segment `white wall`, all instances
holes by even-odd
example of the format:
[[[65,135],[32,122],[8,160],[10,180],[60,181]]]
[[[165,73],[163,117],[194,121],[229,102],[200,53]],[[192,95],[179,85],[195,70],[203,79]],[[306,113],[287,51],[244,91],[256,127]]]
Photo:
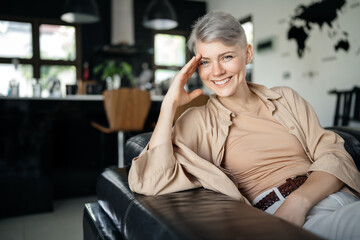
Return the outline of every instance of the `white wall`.
[[[289,86],[293,88],[312,104],[323,126],[332,126],[336,99],[334,95],[329,95],[328,91],[332,89],[349,89],[356,85],[360,85],[360,0],[348,0],[334,25],[349,33],[350,48],[348,53],[341,51],[335,52],[333,47],[335,40],[328,37],[330,29],[327,25],[320,31],[315,24],[306,45],[311,49],[306,51],[303,57],[299,58],[296,52],[297,46],[294,40],[286,40],[290,17],[295,15],[295,9],[299,4],[309,5],[314,0],[242,0],[205,0],[208,4],[208,11],[215,10],[227,11],[237,18],[242,18],[252,14],[254,25],[254,46],[257,42],[270,37],[275,39],[275,49],[261,53],[254,51],[254,66],[253,81],[269,87],[283,85]],[[285,80],[283,76],[287,71],[291,76]],[[327,57],[335,60],[324,61]],[[314,77],[309,77],[310,72],[314,73]]]

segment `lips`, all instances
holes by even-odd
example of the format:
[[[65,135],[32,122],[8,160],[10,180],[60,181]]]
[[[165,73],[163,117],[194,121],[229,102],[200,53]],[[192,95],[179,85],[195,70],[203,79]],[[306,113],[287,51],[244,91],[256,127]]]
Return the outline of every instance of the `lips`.
[[[216,85],[220,86],[224,85],[232,79],[229,77],[223,80],[217,81],[211,81]]]

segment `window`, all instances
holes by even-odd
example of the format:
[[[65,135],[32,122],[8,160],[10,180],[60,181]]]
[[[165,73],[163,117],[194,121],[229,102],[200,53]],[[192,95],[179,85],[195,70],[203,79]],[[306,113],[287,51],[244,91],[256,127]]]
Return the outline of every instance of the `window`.
[[[184,34],[178,33],[165,33],[159,32],[154,35],[154,58],[153,65],[155,73],[154,77],[156,86],[160,86],[163,95],[165,94],[173,77],[181,68],[185,64],[187,59],[186,53],[186,38]]]
[[[7,19],[2,18],[0,21],[0,46],[7,46],[0,49],[0,75],[2,76],[0,80],[0,95],[8,95],[9,85],[12,79],[16,79],[19,85],[19,97],[32,96],[32,85],[38,80],[42,86],[43,92],[43,96],[48,96],[51,80],[58,79],[60,82],[62,95],[65,96],[65,84],[76,84],[76,79],[80,77],[81,70],[80,43],[79,30],[77,25],[69,25],[55,20],[7,18]]]
[[[254,37],[253,30],[253,25],[252,18],[253,17],[249,16],[240,20],[239,20],[241,24],[244,29],[247,39],[248,43],[252,45],[253,46]],[[247,72],[246,77],[246,81],[252,82],[253,63],[253,61],[247,65],[246,68]]]
[[[7,46],[0,49],[0,55],[3,57],[7,57],[24,58],[29,59],[33,57],[32,39],[31,35],[32,31],[32,27],[30,23],[15,22],[7,21],[0,21],[0,46]]]
[[[75,39],[75,27],[71,26],[52,25],[46,24],[40,24],[40,58],[50,60],[69,60],[74,61],[76,57],[76,53],[75,48],[76,50]]]

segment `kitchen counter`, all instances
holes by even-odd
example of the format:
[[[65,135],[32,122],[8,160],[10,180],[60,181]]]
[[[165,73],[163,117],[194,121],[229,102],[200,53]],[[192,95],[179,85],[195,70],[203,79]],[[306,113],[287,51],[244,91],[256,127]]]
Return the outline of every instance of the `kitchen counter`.
[[[117,133],[104,134],[91,126],[91,122],[94,121],[104,126],[108,126],[102,95],[75,95],[61,98],[47,97],[49,98],[10,97],[0,96],[0,187],[5,198],[0,199],[0,206],[8,206],[8,212],[0,212],[4,216],[43,212],[51,210],[53,199],[92,195],[95,194],[96,179],[104,168],[117,164],[118,157],[117,140]],[[162,97],[152,95],[152,102],[149,114],[142,132],[153,131],[160,109]],[[135,134],[139,134],[141,132],[126,132],[125,140]],[[32,199],[32,201],[22,201],[25,199]]]
[[[0,96],[0,100],[4,99],[7,100],[39,100],[58,101],[64,101],[62,100],[69,101],[102,101],[103,99],[103,95],[69,95],[65,97],[18,97],[4,96]],[[164,97],[163,95],[151,95],[151,100],[154,101],[162,101]]]

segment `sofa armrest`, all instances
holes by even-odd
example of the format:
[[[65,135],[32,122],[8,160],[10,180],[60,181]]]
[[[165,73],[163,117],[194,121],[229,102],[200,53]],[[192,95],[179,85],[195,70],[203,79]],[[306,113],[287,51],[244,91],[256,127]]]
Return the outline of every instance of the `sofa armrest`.
[[[108,216],[112,220],[113,224],[118,230],[121,234],[123,231],[124,223],[123,221],[127,213],[127,209],[130,204],[133,201],[134,197],[128,185],[128,181],[127,176],[128,168],[121,168],[111,167],[102,172],[102,174],[98,177],[96,189],[97,194],[98,202],[102,209]]]
[[[102,209],[97,202],[95,203],[86,203],[83,212],[83,239],[88,240],[121,240],[123,239],[119,232],[113,225],[111,221]]]
[[[127,169],[106,169],[99,178],[97,192],[100,206],[112,222],[115,227],[121,234],[124,239],[156,239],[160,240],[177,239],[265,239],[270,236],[281,239],[285,238],[288,239],[320,239],[314,235],[281,219],[270,215],[260,210],[222,194],[201,188],[187,191],[179,192],[156,196],[145,196],[131,192],[127,184]]]

